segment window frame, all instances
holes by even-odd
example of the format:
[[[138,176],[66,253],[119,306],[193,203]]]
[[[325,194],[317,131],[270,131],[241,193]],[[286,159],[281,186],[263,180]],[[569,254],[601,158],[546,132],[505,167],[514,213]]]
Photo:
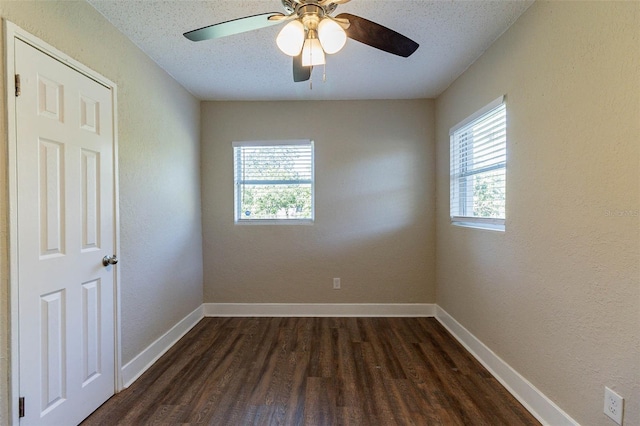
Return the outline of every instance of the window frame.
[[[233,206],[234,212],[234,224],[239,225],[312,225],[315,220],[315,150],[314,141],[310,139],[295,139],[293,140],[268,140],[236,141],[232,142],[233,170],[234,198]],[[306,182],[311,184],[311,218],[292,218],[280,219],[276,218],[262,219],[243,219],[240,200],[242,195],[242,185],[238,179],[237,172],[237,167],[236,148],[249,147],[260,147],[295,146],[310,146],[311,150],[311,177],[310,182]],[[268,181],[273,184],[275,181]],[[295,183],[299,181],[289,181]],[[285,184],[283,183],[274,183],[277,184]]]
[[[507,115],[505,97],[504,95],[499,97],[483,107],[451,128],[449,133],[450,138],[450,217],[452,225],[492,230],[505,231],[506,211],[505,211],[505,218],[469,216],[463,214],[469,209],[473,209],[473,198],[468,198],[465,200],[459,197],[455,197],[454,194],[460,194],[459,185],[460,179],[466,179],[466,183],[472,182],[475,175],[495,170],[504,169],[505,210],[506,209],[506,188],[507,166]],[[492,112],[503,105],[504,107],[504,113],[505,139],[504,144],[505,158],[503,162],[492,164],[471,170],[469,173],[465,173],[454,175],[453,168],[455,157],[454,147],[456,148],[455,141],[456,133],[470,125],[479,123]],[[465,204],[464,206],[459,206],[456,213],[463,213],[458,215],[453,214],[453,209],[454,203]]]

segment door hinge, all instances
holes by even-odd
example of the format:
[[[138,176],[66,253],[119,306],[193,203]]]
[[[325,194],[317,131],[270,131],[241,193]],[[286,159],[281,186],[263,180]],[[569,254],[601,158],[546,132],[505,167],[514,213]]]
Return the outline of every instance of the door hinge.
[[[19,397],[19,401],[18,414],[19,418],[21,418],[25,416],[25,398],[23,397]]]
[[[20,97],[20,74],[16,74],[16,99],[19,95]]]
[[[17,74],[15,76],[15,96],[18,97],[21,95],[21,91],[20,76],[21,75]]]

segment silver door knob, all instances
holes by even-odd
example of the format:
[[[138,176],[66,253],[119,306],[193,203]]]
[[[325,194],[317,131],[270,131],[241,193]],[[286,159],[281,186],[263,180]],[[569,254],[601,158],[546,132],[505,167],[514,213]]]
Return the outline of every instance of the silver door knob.
[[[118,259],[115,254],[112,256],[104,256],[102,260],[102,262],[105,267],[109,265],[114,265],[118,263]]]

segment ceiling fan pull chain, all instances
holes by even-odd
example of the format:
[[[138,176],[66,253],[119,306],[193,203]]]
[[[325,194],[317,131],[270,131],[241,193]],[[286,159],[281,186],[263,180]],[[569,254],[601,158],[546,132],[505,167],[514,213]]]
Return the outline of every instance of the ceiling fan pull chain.
[[[323,64],[323,83],[326,83],[326,64],[327,63]]]

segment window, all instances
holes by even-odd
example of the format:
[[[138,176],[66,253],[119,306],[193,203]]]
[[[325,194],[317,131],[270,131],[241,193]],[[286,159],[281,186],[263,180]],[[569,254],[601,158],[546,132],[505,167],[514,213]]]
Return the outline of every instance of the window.
[[[450,134],[450,215],[453,224],[504,230],[505,213],[506,151],[506,109],[503,97],[501,97],[451,129]]]
[[[297,223],[312,222],[314,218],[314,163],[313,140],[295,140],[293,141],[254,141],[233,143],[235,196],[235,223]]]

